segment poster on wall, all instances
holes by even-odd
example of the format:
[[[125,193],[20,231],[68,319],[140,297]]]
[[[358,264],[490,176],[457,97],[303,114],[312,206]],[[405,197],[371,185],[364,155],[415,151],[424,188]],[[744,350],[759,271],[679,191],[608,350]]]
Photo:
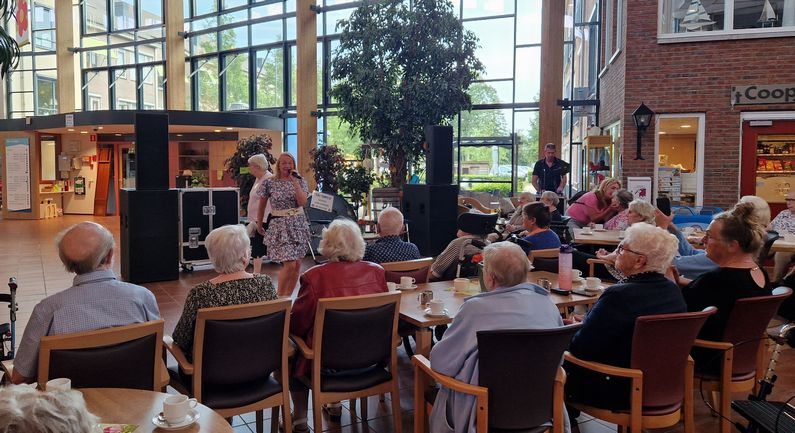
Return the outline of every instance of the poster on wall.
[[[651,193],[652,181],[651,177],[627,177],[627,188],[633,195],[635,199],[639,200],[643,200],[649,202],[651,201]]]
[[[7,204],[9,211],[16,212],[31,212],[30,160],[29,138],[10,138],[6,140],[6,171],[5,175],[7,191]]]
[[[15,13],[17,33],[16,31],[15,39],[19,47],[22,47],[30,43],[30,9],[28,0],[16,0],[16,9]]]

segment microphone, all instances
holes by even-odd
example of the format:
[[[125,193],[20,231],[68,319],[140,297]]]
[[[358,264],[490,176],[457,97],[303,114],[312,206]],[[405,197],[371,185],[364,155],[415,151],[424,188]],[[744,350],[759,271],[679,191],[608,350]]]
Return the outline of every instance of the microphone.
[[[299,175],[297,171],[293,170],[292,172],[291,170],[291,175],[296,178],[298,179],[302,179],[302,176]]]

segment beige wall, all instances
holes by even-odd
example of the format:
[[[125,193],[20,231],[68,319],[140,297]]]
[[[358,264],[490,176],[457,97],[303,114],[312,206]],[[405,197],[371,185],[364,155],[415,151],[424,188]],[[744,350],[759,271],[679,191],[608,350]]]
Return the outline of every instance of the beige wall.
[[[686,170],[691,171],[695,170],[696,148],[696,142],[697,140],[695,135],[666,135],[659,135],[659,154],[668,156],[667,166],[671,166],[677,164],[681,164]]]

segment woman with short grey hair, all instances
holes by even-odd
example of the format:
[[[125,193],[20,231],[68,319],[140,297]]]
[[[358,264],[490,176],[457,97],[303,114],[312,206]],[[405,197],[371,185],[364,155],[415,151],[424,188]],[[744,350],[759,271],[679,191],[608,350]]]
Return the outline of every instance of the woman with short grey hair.
[[[26,385],[10,385],[0,389],[0,432],[19,433],[92,433],[99,419],[88,411],[85,401],[81,393],[75,390],[40,392]]]
[[[188,294],[182,314],[173,332],[173,340],[183,351],[190,361],[192,357],[193,341],[197,313],[199,309],[204,308],[245,304],[273,300],[277,298],[271,279],[266,275],[252,274],[245,271],[250,257],[249,237],[243,225],[226,225],[211,231],[205,239],[205,246],[213,266],[219,275],[192,288]]]
[[[251,252],[253,259],[253,273],[260,273],[263,258],[267,253],[263,237],[257,230],[257,214],[260,202],[262,198],[257,192],[264,181],[274,175],[268,170],[270,166],[268,159],[264,154],[257,154],[252,156],[248,160],[250,174],[255,177],[255,182],[250,191],[248,199],[247,214],[249,222],[248,230],[248,234],[251,241]],[[270,204],[266,204],[263,216],[263,223],[265,230],[268,227],[267,220],[271,210]]]

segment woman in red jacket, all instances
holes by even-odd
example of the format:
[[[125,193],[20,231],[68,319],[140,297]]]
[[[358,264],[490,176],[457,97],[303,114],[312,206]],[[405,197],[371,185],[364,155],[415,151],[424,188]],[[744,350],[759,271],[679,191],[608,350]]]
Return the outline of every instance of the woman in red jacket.
[[[354,222],[346,219],[339,219],[332,222],[324,232],[318,249],[329,261],[323,264],[314,266],[301,275],[298,296],[293,305],[290,326],[291,334],[301,337],[311,348],[317,303],[318,299],[361,295],[388,292],[383,268],[379,265],[361,260],[364,254],[365,244],[358,227]],[[293,422],[293,430],[299,433],[308,431],[306,422],[308,399],[308,388],[299,380],[291,380],[291,390],[294,407]],[[298,355],[293,376],[298,378],[308,375],[310,368],[310,362]],[[340,410],[338,403],[324,407],[333,418],[338,418]]]

